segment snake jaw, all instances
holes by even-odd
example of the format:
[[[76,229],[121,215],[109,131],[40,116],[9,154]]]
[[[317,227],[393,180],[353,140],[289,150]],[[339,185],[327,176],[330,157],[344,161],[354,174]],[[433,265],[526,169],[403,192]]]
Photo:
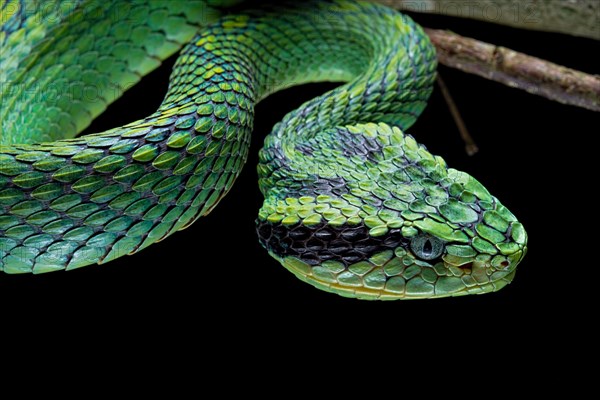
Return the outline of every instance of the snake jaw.
[[[476,259],[459,267],[442,261],[430,264],[416,259],[413,255],[396,248],[393,256],[378,266],[378,261],[386,260],[389,254],[379,253],[367,261],[357,263],[346,268],[334,261],[315,265],[311,265],[296,257],[281,257],[272,252],[269,253],[298,278],[320,289],[343,296],[369,300],[423,299],[476,294],[483,294],[500,290],[512,281],[516,272],[516,267],[526,252],[526,246],[517,252],[506,257],[510,262],[506,265],[500,262],[500,267],[491,262]]]

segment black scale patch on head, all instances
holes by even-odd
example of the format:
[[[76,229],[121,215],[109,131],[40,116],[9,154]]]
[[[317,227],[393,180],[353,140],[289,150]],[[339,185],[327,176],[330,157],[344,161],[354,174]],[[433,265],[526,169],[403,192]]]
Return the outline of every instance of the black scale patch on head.
[[[298,224],[290,226],[285,226],[280,223],[273,224],[268,222],[258,220],[257,225],[259,240],[263,247],[280,257],[292,256],[298,258],[310,265],[318,265],[327,260],[333,260],[341,262],[347,266],[365,260],[382,251],[399,247],[409,248],[409,240],[403,237],[399,229],[391,229],[384,235],[377,237],[369,236],[369,228],[363,223],[356,225],[345,225],[338,227],[331,226],[325,223],[309,226]]]

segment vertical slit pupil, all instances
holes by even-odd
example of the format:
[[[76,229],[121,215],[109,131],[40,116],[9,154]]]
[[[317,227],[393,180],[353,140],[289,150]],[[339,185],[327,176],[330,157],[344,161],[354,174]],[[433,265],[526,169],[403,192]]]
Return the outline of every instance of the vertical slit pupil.
[[[433,246],[430,240],[429,239],[424,242],[422,251],[424,256],[428,257],[431,256],[431,255],[433,251]]]

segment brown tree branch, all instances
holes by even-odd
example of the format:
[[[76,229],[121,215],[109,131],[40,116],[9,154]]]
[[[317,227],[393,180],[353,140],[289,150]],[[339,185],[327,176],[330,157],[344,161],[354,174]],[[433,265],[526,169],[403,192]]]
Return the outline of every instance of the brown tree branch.
[[[600,1],[596,0],[459,0],[373,0],[391,7],[402,10],[423,13],[439,14],[485,21],[526,29],[556,32],[600,40]]]
[[[438,57],[441,64],[483,77],[516,88],[565,104],[573,105],[600,112],[600,76],[588,74],[561,66],[550,62],[505,48],[458,35],[446,30],[424,29],[437,49]]]

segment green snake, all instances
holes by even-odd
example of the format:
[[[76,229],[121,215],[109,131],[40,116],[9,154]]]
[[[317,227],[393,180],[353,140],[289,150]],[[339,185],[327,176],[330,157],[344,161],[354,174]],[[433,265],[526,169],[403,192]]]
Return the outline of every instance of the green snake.
[[[420,27],[399,12],[374,3],[340,0],[273,3],[248,6],[216,1],[109,0],[99,1],[0,0],[0,80],[2,99],[0,107],[0,269],[8,273],[41,273],[105,263],[123,255],[133,254],[187,226],[210,212],[230,189],[247,159],[256,103],[277,90],[309,82],[330,81],[345,83],[289,112],[265,139],[258,166],[259,186],[265,199],[257,218],[257,231],[261,245],[292,274],[320,289],[362,299],[430,298],[496,291],[510,283],[526,251],[527,235],[515,216],[470,175],[447,167],[445,162],[405,133],[426,105],[435,77],[436,61],[434,48]],[[139,121],[98,134],[75,137],[128,88],[180,49],[163,103],[155,113]]]

